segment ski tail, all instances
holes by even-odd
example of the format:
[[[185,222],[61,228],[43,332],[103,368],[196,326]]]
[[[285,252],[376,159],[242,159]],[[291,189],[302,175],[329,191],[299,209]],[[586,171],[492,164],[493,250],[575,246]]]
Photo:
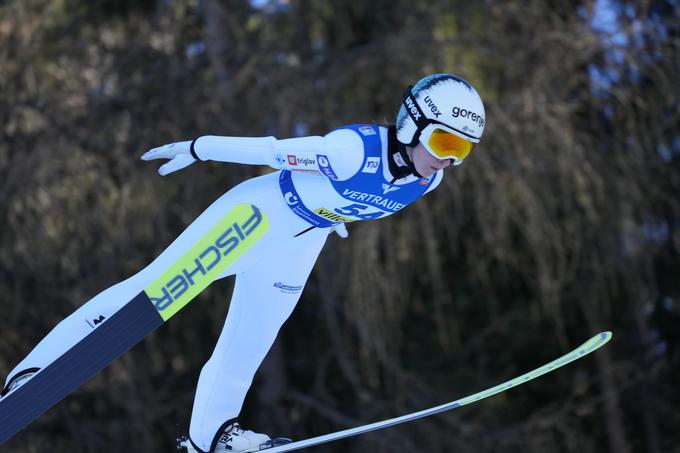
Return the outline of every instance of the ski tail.
[[[117,357],[129,349],[164,322],[145,293],[141,293],[70,349],[18,388],[10,393],[0,401],[0,446],[31,422],[106,366]]]

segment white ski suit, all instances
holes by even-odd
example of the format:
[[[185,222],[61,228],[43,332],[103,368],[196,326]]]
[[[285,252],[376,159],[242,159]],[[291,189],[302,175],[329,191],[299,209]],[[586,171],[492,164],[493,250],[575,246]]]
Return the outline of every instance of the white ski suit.
[[[196,140],[194,149],[200,159],[270,166],[280,170],[245,181],[227,192],[213,203],[150,264],[136,274],[100,293],[56,326],[9,374],[6,385],[26,371],[42,369],[103,323],[123,305],[158,278],[236,205],[249,205],[263,217],[255,226],[264,232],[218,278],[236,274],[235,287],[224,327],[212,355],[201,371],[196,392],[190,427],[191,441],[206,452],[223,422],[238,416],[254,375],[272,344],[280,328],[295,307],[306,281],[332,227],[347,222],[385,217],[396,212],[437,186],[443,177],[441,170],[424,179],[412,175],[395,181],[388,167],[388,130],[376,125],[354,125],[335,130],[323,137],[318,136],[278,140],[273,137],[254,138],[205,136]],[[159,297],[152,299],[160,311],[171,297],[186,290],[193,284],[192,278],[213,265],[207,249],[195,262],[196,269],[185,269],[183,278],[170,281]],[[249,232],[234,223],[234,237],[224,236],[217,246],[221,249],[244,239]]]

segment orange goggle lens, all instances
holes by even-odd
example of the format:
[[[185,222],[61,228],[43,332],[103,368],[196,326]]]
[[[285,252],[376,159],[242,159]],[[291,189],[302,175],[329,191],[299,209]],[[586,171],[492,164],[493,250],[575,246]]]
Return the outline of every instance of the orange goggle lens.
[[[445,159],[456,158],[461,160],[465,159],[472,150],[475,144],[447,131],[439,128],[435,128],[430,136],[428,142],[428,146],[431,152],[439,159]]]

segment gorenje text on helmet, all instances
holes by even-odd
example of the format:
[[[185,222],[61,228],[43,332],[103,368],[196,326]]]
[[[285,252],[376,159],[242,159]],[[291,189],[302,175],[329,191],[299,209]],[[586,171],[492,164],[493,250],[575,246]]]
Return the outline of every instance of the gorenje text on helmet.
[[[456,117],[468,118],[477,123],[479,127],[483,127],[485,123],[485,119],[483,115],[480,115],[469,110],[455,106],[452,109],[452,116],[458,118]]]

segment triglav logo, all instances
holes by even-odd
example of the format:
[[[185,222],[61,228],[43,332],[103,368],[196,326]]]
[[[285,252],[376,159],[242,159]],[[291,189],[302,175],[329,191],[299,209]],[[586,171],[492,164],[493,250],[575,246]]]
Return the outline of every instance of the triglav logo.
[[[197,283],[222,260],[235,251],[262,223],[263,215],[257,207],[251,206],[253,213],[246,221],[241,224],[234,222],[230,225],[219,235],[215,241],[195,256],[193,260],[195,267],[191,269],[186,267],[175,275],[168,279],[162,288],[163,295],[159,297],[149,297],[158,311],[163,311],[171,305],[178,299],[191,287]]]
[[[454,106],[452,109],[452,116],[457,118],[459,117],[464,118],[468,118],[474,122],[478,124],[479,127],[483,127],[485,123],[485,119],[484,116],[478,114],[466,109],[461,109],[460,107]]]
[[[297,157],[297,164],[303,166],[311,166],[316,164],[316,160],[315,159],[311,159],[307,157]]]
[[[300,157],[296,155],[291,155],[287,155],[288,164],[291,166],[301,166],[305,167],[317,164],[315,159],[311,159],[307,157]]]

